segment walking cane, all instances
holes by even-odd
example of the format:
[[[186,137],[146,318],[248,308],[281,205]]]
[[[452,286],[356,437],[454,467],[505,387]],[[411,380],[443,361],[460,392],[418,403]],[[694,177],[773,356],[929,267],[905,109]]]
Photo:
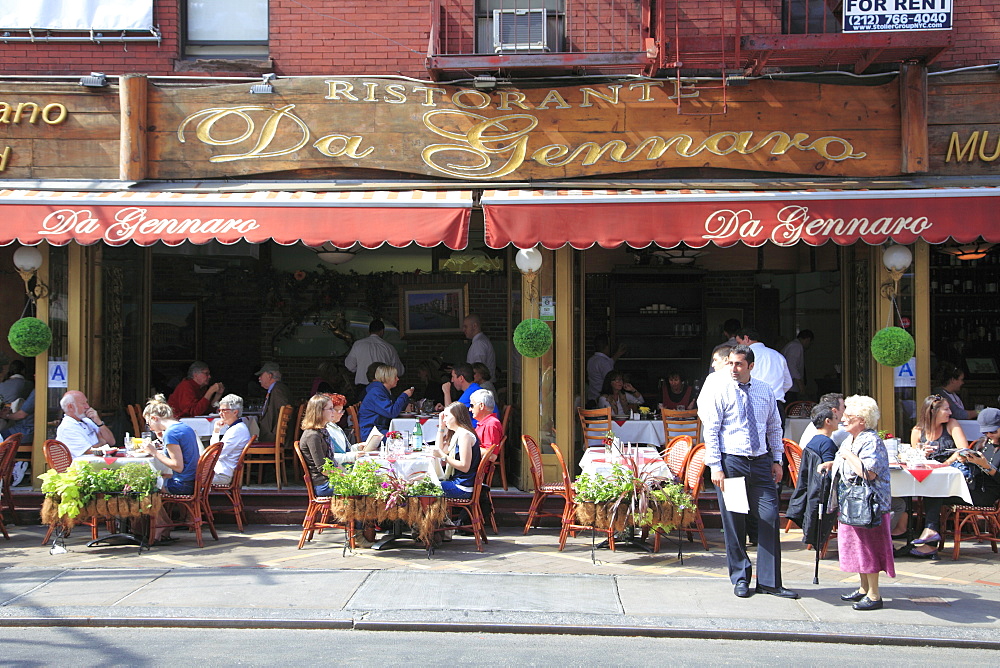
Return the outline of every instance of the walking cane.
[[[820,555],[822,548],[820,544],[824,537],[823,532],[824,502],[827,496],[828,482],[828,472],[825,470],[821,472],[820,497],[818,501],[817,510],[815,537],[813,545],[815,553],[815,559],[813,585],[819,585],[819,575]]]

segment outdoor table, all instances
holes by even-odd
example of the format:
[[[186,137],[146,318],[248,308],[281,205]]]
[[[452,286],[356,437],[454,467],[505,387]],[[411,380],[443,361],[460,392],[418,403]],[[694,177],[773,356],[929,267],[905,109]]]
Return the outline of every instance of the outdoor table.
[[[662,421],[651,419],[632,419],[621,417],[614,417],[612,420],[611,429],[620,440],[627,443],[647,444],[661,447],[665,444],[663,426]]]
[[[391,420],[389,430],[392,431],[406,432],[412,434],[417,423],[420,422],[424,441],[425,443],[434,441],[439,427],[439,418],[438,414],[428,415],[401,416]]]
[[[934,497],[945,498],[954,496],[962,498],[967,504],[972,505],[972,499],[966,481],[960,470],[951,466],[939,465],[934,467],[932,463],[931,468],[919,469],[912,469],[902,468],[897,465],[890,465],[890,473],[891,495],[895,497]]]
[[[593,447],[587,449],[580,461],[581,472],[604,476],[609,475],[615,463],[624,463],[621,456],[616,452],[608,455],[602,447]],[[673,479],[668,467],[656,448],[650,447],[640,447],[632,459],[638,464],[640,472],[656,476],[662,476]]]
[[[215,421],[220,419],[218,415],[209,415],[205,416],[197,416],[179,419],[180,422],[192,428],[192,429],[200,439],[210,439],[213,434]],[[250,415],[242,415],[241,418],[247,425],[251,436],[259,436],[259,426],[257,417]]]
[[[115,456],[85,455],[83,456],[74,458],[73,461],[83,461],[88,463],[95,469],[117,468],[132,463],[140,463],[148,465],[155,471],[161,474],[165,473],[170,474],[174,473],[171,468],[157,459],[150,456]],[[159,485],[162,489],[162,476],[159,481]]]
[[[393,471],[396,475],[405,478],[422,473],[427,473],[438,485],[445,475],[438,458],[427,453],[421,452],[397,456],[394,461],[390,461],[382,452],[367,453],[367,457],[375,460],[381,468]],[[406,527],[402,521],[392,521],[391,527],[382,538],[378,539],[372,546],[372,550],[382,550],[402,546],[396,544],[399,539],[409,539],[419,543],[415,536],[405,531]]]

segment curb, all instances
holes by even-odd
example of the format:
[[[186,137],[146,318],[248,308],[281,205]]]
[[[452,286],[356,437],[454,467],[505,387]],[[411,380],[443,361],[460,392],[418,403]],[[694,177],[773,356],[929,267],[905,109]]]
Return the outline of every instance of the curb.
[[[0,628],[34,627],[121,628],[211,628],[246,629],[337,630],[454,633],[482,633],[540,635],[561,635],[770,641],[880,646],[914,646],[990,650],[1000,650],[1000,640],[951,638],[915,635],[898,635],[843,634],[794,631],[635,626],[603,626],[444,622],[417,622],[311,619],[162,618],[158,617],[68,617],[58,618],[36,617],[0,617]]]

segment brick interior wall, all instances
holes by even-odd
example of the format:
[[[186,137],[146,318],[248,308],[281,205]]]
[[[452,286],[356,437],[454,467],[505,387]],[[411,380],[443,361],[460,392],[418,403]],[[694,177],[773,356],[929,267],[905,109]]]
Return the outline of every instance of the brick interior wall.
[[[181,255],[155,255],[153,267],[153,300],[198,301],[201,305],[201,323],[200,330],[202,357],[210,365],[214,379],[224,382],[228,390],[252,399],[263,394],[253,374],[265,360],[278,362],[295,399],[307,399],[321,359],[305,357],[275,356],[271,341],[285,320],[278,311],[268,308],[264,296],[266,283],[261,276],[261,265],[255,260],[230,261],[230,266],[221,273],[205,274],[194,271],[199,259]],[[471,311],[480,315],[484,330],[494,343],[502,346],[507,337],[507,293],[506,276],[502,274],[457,275],[450,273],[425,273],[421,274],[390,274],[391,283],[380,315],[398,321],[398,286],[467,283]],[[406,338],[407,352],[403,359],[407,371],[400,384],[402,388],[420,385],[416,368],[421,360],[439,357],[449,345],[463,342],[462,334]],[[364,309],[364,295],[360,292],[339,296],[339,306]],[[503,386],[507,366],[498,354],[498,365],[502,370],[498,387]],[[171,366],[179,373],[185,371],[189,361],[182,361]]]

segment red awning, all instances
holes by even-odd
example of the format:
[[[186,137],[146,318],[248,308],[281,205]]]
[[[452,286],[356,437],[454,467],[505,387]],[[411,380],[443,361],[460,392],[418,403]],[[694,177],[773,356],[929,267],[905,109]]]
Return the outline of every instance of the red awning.
[[[487,245],[496,249],[512,244],[523,249],[539,245],[552,249],[568,245],[581,250],[597,244],[610,249],[624,243],[639,249],[654,244],[668,249],[682,243],[698,248],[711,243],[725,248],[739,242],[756,247],[768,241],[786,247],[801,241],[814,246],[831,241],[845,246],[859,241],[878,245],[890,239],[906,245],[920,238],[930,243],[944,243],[950,238],[964,244],[983,236],[987,241],[1000,242],[1000,188],[979,187],[869,191],[722,192],[698,190],[659,191],[639,190],[488,190],[482,197]]]
[[[369,249],[386,243],[399,248],[414,243],[427,248],[443,244],[454,250],[466,248],[472,203],[471,191],[284,192],[270,191],[198,194],[167,192],[67,192],[0,189],[0,246],[17,241],[28,246],[44,241],[60,246],[72,241],[87,245],[101,241],[117,246],[131,241],[144,247],[159,242],[172,246],[187,242],[198,244],[214,241],[230,244],[242,241],[257,243],[272,240],[287,245],[301,241],[314,247],[328,242],[344,249],[358,243]]]

